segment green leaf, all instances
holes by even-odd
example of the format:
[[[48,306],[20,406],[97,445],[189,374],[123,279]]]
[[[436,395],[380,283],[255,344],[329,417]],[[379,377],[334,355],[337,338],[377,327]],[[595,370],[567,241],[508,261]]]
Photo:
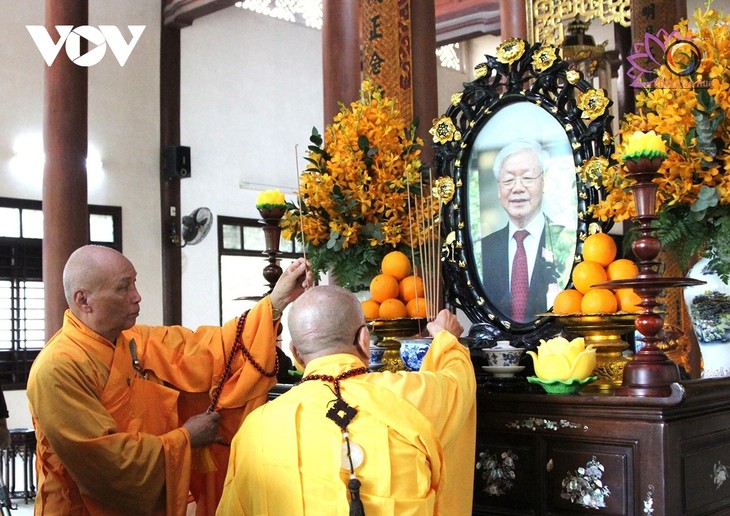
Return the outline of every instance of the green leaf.
[[[316,127],[312,127],[312,132],[310,136],[310,141],[318,147],[320,147],[323,143],[323,139]]]
[[[358,148],[364,152],[366,154],[370,147],[370,143],[366,135],[360,135],[358,138]]]

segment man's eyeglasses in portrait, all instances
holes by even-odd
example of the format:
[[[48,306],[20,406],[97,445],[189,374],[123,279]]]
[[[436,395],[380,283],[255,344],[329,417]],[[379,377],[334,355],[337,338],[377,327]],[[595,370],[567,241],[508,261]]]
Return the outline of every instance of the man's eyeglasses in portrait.
[[[509,189],[513,188],[519,180],[524,187],[531,187],[535,185],[542,176],[542,173],[536,176],[527,176],[509,177],[506,179],[498,181],[502,187]]]

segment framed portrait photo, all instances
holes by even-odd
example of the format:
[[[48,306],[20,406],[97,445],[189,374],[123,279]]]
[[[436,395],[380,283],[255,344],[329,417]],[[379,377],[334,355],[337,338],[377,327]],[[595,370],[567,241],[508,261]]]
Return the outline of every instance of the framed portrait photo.
[[[439,181],[453,182],[453,198],[442,200],[443,272],[447,301],[462,309],[472,321],[472,336],[533,338],[551,332],[551,318],[545,316],[558,292],[570,286],[570,274],[575,263],[581,260],[582,243],[592,223],[607,231],[611,224],[592,219],[586,209],[605,195],[598,181],[590,181],[585,169],[600,166],[612,153],[609,106],[604,90],[596,90],[576,71],[570,70],[554,48],[513,39],[501,44],[495,56],[486,56],[486,61],[477,67],[478,78],[452,97],[450,109],[434,122],[435,162]],[[514,295],[519,274],[530,279],[518,296]],[[514,298],[526,298],[519,307]]]

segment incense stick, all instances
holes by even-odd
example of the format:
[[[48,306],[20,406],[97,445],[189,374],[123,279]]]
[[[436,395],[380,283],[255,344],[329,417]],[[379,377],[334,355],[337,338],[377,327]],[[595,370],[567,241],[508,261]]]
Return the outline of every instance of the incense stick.
[[[300,174],[298,158],[298,144],[295,144],[295,168],[296,174],[297,196],[299,200],[299,208],[300,228],[302,248],[302,254],[304,259],[306,260],[306,246],[304,240],[303,200],[301,195],[300,186]]]

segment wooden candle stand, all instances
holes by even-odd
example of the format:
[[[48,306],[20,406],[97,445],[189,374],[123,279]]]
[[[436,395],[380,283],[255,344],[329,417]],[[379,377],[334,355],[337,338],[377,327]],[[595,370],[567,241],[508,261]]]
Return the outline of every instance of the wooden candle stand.
[[[632,250],[637,259],[639,272],[635,279],[606,282],[596,286],[614,289],[631,287],[642,300],[638,305],[642,308],[635,321],[635,327],[641,334],[644,345],[624,368],[622,386],[616,389],[616,394],[626,396],[649,396],[668,397],[672,393],[671,384],[679,380],[679,371],[677,365],[669,359],[657,345],[661,339],[658,335],[664,324],[663,318],[656,310],[660,305],[657,299],[665,289],[698,285],[705,282],[684,277],[663,277],[663,263],[658,258],[662,246],[651,223],[656,219],[656,194],[658,185],[652,180],[659,176],[657,172],[663,162],[663,158],[625,159],[628,176],[636,181],[632,188],[637,214],[634,218],[640,235],[632,244]]]

